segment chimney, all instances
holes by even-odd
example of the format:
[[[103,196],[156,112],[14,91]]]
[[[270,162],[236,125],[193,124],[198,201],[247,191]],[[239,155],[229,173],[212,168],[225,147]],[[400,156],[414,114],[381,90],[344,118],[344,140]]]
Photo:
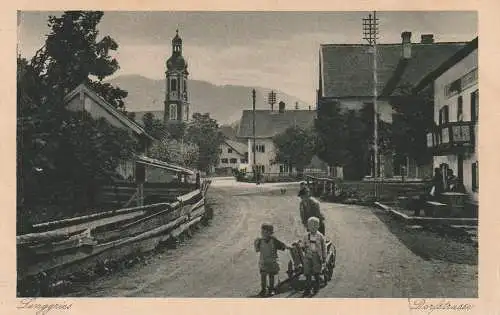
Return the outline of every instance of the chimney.
[[[411,57],[411,32],[405,31],[404,33],[403,31],[401,35],[402,39],[402,57],[405,59],[410,59]]]
[[[282,101],[280,101],[279,104],[279,113],[284,113],[285,109],[285,103]]]
[[[421,37],[421,43],[424,44],[430,44],[434,43],[434,41],[433,34],[422,34]]]

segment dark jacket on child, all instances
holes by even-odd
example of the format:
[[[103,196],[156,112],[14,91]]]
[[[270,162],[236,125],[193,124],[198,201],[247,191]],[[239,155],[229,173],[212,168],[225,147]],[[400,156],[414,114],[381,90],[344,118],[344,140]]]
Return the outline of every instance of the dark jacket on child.
[[[286,250],[286,245],[274,237],[270,237],[269,239],[259,238],[255,240],[255,250],[260,253],[259,266],[260,272],[264,273],[273,274],[277,274],[279,271],[278,257],[277,250]]]

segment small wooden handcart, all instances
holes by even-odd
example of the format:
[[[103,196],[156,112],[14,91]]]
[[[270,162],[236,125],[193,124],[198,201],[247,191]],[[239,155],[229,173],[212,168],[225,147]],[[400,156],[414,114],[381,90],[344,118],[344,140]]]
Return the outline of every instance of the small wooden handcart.
[[[292,243],[291,249],[289,249],[289,253],[290,259],[288,263],[287,274],[292,288],[297,289],[298,280],[303,273],[303,269],[304,253],[301,247],[300,241],[295,241],[297,242]],[[335,266],[336,262],[336,247],[331,241],[327,241],[326,244],[327,253],[325,266],[322,270],[321,275],[321,279],[325,285],[332,279]]]

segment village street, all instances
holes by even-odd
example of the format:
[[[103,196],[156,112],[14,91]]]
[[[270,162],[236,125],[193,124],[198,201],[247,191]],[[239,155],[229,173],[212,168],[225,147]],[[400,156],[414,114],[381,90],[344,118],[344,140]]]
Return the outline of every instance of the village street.
[[[204,227],[177,249],[157,253],[145,264],[140,264],[129,269],[85,285],[71,296],[109,297],[253,297],[259,290],[259,275],[257,269],[258,256],[253,250],[253,241],[259,234],[261,223],[265,221],[274,224],[277,237],[287,243],[297,240],[303,232],[298,213],[297,184],[266,184],[259,186],[247,183],[237,183],[232,179],[215,179],[209,191],[209,199],[214,209],[214,219],[209,227]],[[477,264],[461,260],[465,256],[454,260],[435,253],[427,257],[416,254],[405,245],[397,229],[391,227],[390,220],[383,211],[361,206],[322,203],[321,207],[326,217],[326,235],[334,241],[337,248],[337,264],[332,281],[315,297],[450,297],[475,297],[477,290]],[[281,272],[279,278],[282,282],[286,278],[287,252],[280,252]],[[281,293],[276,297],[301,297],[284,284]],[[279,187],[286,186],[286,194],[281,194]],[[422,243],[429,240],[428,236],[422,235]],[[432,244],[424,244],[424,248],[432,248]]]

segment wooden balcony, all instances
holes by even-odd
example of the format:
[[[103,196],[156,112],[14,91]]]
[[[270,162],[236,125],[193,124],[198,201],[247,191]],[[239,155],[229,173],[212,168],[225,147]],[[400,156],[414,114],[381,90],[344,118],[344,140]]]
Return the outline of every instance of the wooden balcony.
[[[427,147],[432,150],[434,155],[439,155],[444,154],[444,155],[470,151],[474,152],[476,139],[475,135],[477,128],[476,122],[468,121],[461,121],[459,122],[451,122],[437,126],[434,131],[427,134]]]

